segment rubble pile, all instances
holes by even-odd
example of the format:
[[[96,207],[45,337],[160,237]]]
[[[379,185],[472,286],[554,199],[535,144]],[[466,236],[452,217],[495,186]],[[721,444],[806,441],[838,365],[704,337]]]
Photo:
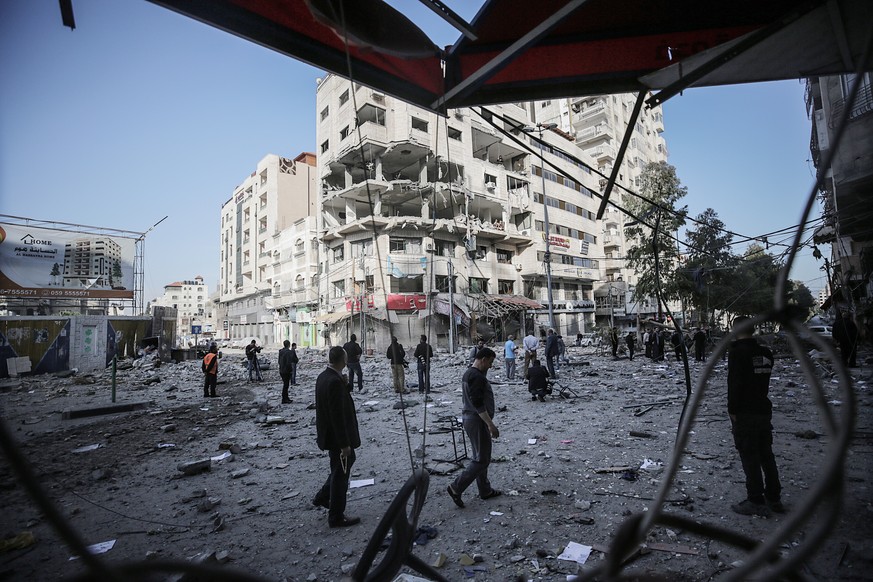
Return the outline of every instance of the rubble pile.
[[[414,552],[449,579],[562,581],[602,560],[617,529],[630,516],[648,509],[669,464],[686,390],[682,365],[672,361],[656,364],[643,357],[614,360],[589,348],[569,348],[569,362],[559,366],[559,382],[574,389],[567,399],[554,392],[545,402],[532,402],[523,382],[505,380],[500,358],[489,373],[495,387],[501,436],[495,442],[490,479],[505,495],[484,501],[477,498],[475,485],[464,494],[466,508],[458,510],[444,492],[470,450],[455,421],[461,410],[460,377],[467,363],[467,350],[435,356],[430,396],[418,395],[414,362],[405,375],[411,394],[395,395],[385,357],[367,357],[363,362],[365,391],[354,393],[363,443],[354,466],[347,513],[361,517],[362,525],[341,530],[328,529],[326,512],[310,501],[328,474],[328,458],[315,445],[314,381],[325,365],[326,351],[304,349],[291,404],[281,405],[281,384],[275,366],[264,372],[264,382],[248,382],[242,355],[226,352],[219,365],[218,398],[203,399],[200,362],[120,361],[116,373],[117,402],[149,401],[147,409],[114,415],[61,421],[61,411],[108,405],[112,373],[25,377],[0,383],[2,413],[57,506],[89,543],[113,561],[162,558],[231,565],[274,580],[338,580],[352,571],[382,514],[417,464],[423,462],[432,472],[428,497],[421,513]],[[765,539],[787,516],[760,518],[735,515],[729,507],[744,497],[744,479],[726,415],[726,363],[717,362],[664,509]],[[860,414],[845,473],[846,496],[837,527],[805,567],[817,579],[861,580],[873,567],[871,534],[870,369],[851,370]],[[802,505],[827,451],[828,434],[798,362],[786,354],[776,359],[770,393],[774,406],[774,445],[789,513]],[[5,463],[0,465],[0,510],[5,516],[0,570],[17,580],[56,579],[81,570]],[[654,527],[636,553],[629,569],[677,580],[707,580],[731,569],[745,557],[742,550],[672,528]],[[815,366],[826,385],[828,407],[842,406],[829,361]],[[691,362],[692,379],[696,381],[703,365]],[[810,526],[795,535],[798,544]]]

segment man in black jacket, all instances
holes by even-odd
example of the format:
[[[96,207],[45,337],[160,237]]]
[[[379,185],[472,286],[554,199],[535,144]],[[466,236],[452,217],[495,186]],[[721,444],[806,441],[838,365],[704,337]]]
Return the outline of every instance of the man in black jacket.
[[[392,336],[390,345],[387,350],[386,355],[391,364],[393,385],[395,393],[408,393],[405,384],[405,350],[394,335]]]
[[[342,371],[346,364],[346,356],[343,348],[336,346],[329,350],[329,366],[317,377],[315,393],[317,440],[318,449],[329,451],[330,460],[330,474],[323,486],[312,501],[313,505],[328,508],[328,523],[331,528],[352,526],[360,522],[359,518],[345,516],[346,500],[351,470],[356,458],[355,451],[361,444],[351,386]]]
[[[730,347],[728,359],[728,409],[734,440],[746,478],[747,499],[730,507],[733,511],[745,515],[769,516],[771,511],[781,513],[785,511],[780,499],[781,487],[774,455],[772,451],[772,404],[768,397],[769,383],[774,360],[772,352],[754,340],[751,329],[738,335]],[[735,329],[750,318],[738,317],[733,324]]]
[[[289,397],[289,384],[291,380],[293,368],[295,364],[292,363],[292,352],[289,339],[283,342],[283,348],[279,350],[278,361],[279,372],[283,383],[282,390],[282,404],[288,404],[292,403]]]
[[[428,344],[426,335],[420,335],[420,342],[417,346],[414,355],[417,361],[418,382],[419,393],[430,393],[430,365],[433,354],[432,346]]]
[[[695,361],[699,362],[703,362],[705,358],[705,344],[707,339],[706,334],[702,329],[698,328],[693,336],[693,339],[695,351]]]
[[[555,370],[554,361],[558,354],[558,347],[557,336],[554,329],[548,329],[545,345],[545,353],[548,372],[551,378],[557,378]]]
[[[542,402],[546,401],[544,397],[548,391],[548,380],[549,374],[547,370],[542,367],[539,359],[535,359],[529,368],[527,374],[528,378],[528,389],[532,396],[532,401],[538,400]]]
[[[362,370],[360,362],[360,358],[362,354],[362,350],[357,341],[356,334],[351,334],[350,339],[343,347],[347,356],[347,365],[349,376],[349,384],[353,388],[355,375],[357,375],[358,381],[358,392],[362,391],[363,387]]]
[[[499,431],[493,421],[495,410],[494,394],[491,385],[486,376],[487,370],[492,367],[496,354],[489,348],[481,348],[472,366],[467,369],[462,379],[463,425],[471,445],[471,461],[461,475],[448,486],[447,491],[453,502],[459,507],[463,508],[464,504],[461,496],[467,487],[476,481],[480,498],[484,500],[499,496],[501,492],[493,488],[488,479],[488,468],[491,462],[492,438],[499,438]]]

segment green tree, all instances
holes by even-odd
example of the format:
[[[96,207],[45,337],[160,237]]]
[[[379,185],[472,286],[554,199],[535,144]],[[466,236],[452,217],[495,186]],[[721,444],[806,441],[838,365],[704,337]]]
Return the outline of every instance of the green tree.
[[[714,209],[709,208],[695,218],[694,226],[686,232],[688,258],[677,278],[679,292],[688,299],[694,309],[707,321],[712,321],[716,309],[723,304],[730,291],[731,271],[737,266],[738,258],[730,251],[733,235],[725,230],[725,226]]]
[[[759,244],[752,244],[748,248],[733,271],[729,281],[729,289],[724,305],[719,306],[720,310],[735,314],[755,315],[769,312],[774,304],[774,294],[777,277],[781,264]]]
[[[120,261],[116,259],[113,264],[112,269],[110,275],[110,286],[115,286],[115,282],[122,283],[123,274],[121,268]]]
[[[687,188],[682,186],[673,166],[665,162],[649,163],[642,171],[640,193],[646,200],[631,198],[626,203],[628,210],[635,216],[654,226],[657,221],[659,227],[657,233],[647,225],[635,220],[625,226],[625,236],[632,243],[626,254],[628,268],[633,269],[638,279],[633,298],[637,300],[656,296],[655,253],[657,249],[661,282],[661,296],[663,300],[679,299],[680,285],[676,274],[680,256],[674,237],[679,227],[685,223],[686,208],[676,211],[675,204],[687,194]]]
[[[816,302],[810,290],[804,283],[794,280],[789,281],[788,304],[797,308],[800,318],[805,321],[816,308]]]

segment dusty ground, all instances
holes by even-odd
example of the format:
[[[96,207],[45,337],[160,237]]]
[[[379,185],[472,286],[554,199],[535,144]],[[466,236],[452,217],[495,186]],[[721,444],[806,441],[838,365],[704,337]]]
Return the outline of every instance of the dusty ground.
[[[0,395],[3,416],[54,502],[89,543],[118,540],[103,557],[111,562],[143,560],[154,557],[184,559],[206,552],[226,552],[227,564],[273,580],[339,580],[358,559],[383,512],[411,471],[403,420],[389,389],[390,373],[381,360],[364,363],[366,393],[355,393],[363,442],[352,479],[375,478],[375,485],[350,490],[347,514],[362,517],[361,526],[339,530],[328,529],[325,510],[313,508],[309,501],[327,474],[327,457],[315,447],[313,378],[323,369],[324,353],[306,352],[291,405],[280,405],[280,384],[275,369],[265,372],[265,383],[248,384],[234,362],[243,357],[228,349],[220,371],[219,399],[203,399],[199,363],[166,364],[156,371],[120,370],[117,402],[152,401],[146,411],[76,420],[61,420],[62,411],[109,403],[108,377],[84,378],[32,377],[9,383]],[[442,552],[447,559],[441,570],[445,578],[506,581],[521,573],[534,580],[565,580],[577,565],[554,557],[567,543],[606,544],[626,515],[644,510],[658,487],[660,471],[639,471],[635,482],[596,469],[669,460],[685,389],[678,364],[654,365],[643,357],[618,360],[571,348],[571,357],[591,361],[591,366],[565,366],[562,376],[580,395],[578,399],[532,402],[522,384],[496,384],[501,436],[496,443],[490,480],[507,495],[482,502],[471,488],[465,495],[466,509],[457,509],[444,492],[452,476],[434,475],[419,524],[436,528],[438,535],[414,553],[430,563]],[[728,506],[744,498],[743,477],[726,418],[725,367],[719,363],[665,509],[764,539],[786,519],[736,516]],[[805,573],[821,580],[873,580],[871,465],[871,371],[853,370],[859,415],[846,470],[846,500],[837,526],[820,550],[805,561]],[[818,475],[828,437],[799,438],[797,431],[826,432],[795,359],[778,358],[772,383],[776,452],[789,511],[797,510]],[[5,459],[0,466],[0,536],[32,532],[36,541],[28,547],[0,553],[0,580],[52,580],[83,571],[14,478]],[[720,542],[657,526],[646,541],[684,547],[694,552],[650,551],[631,564],[633,572],[652,572],[677,580],[717,580],[744,553]],[[459,414],[462,361],[443,354],[433,373],[434,393],[427,409],[415,390],[406,398],[419,403],[405,410],[413,449],[422,447],[422,427],[437,428],[437,418]],[[181,476],[179,463],[221,455],[221,444],[237,444],[241,450],[199,475]],[[449,434],[429,434],[426,441],[426,463],[454,456]],[[459,562],[463,553],[483,556],[476,570],[466,572]],[[675,399],[635,417],[636,404]],[[283,424],[265,424],[264,414],[283,417]],[[828,400],[838,399],[836,384],[829,381]],[[73,454],[74,448],[99,443],[95,450]],[[632,438],[631,430],[651,433],[655,438]],[[594,551],[587,564],[598,564],[604,554]],[[501,362],[488,375],[501,382]],[[145,386],[144,379],[155,374],[162,381]],[[805,528],[792,536],[795,544],[804,538]],[[696,378],[701,365],[692,363],[692,378]]]

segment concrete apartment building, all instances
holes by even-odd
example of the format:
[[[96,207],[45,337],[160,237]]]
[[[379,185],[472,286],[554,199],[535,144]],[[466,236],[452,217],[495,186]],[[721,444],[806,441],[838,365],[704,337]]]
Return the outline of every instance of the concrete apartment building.
[[[312,243],[315,234],[313,221],[306,219],[315,215],[317,207],[317,179],[314,154],[302,153],[292,160],[272,154],[265,156],[250,175],[235,189],[232,196],[221,208],[220,263],[218,296],[221,326],[218,332],[220,338],[229,340],[256,337],[266,346],[276,346],[286,339],[300,343],[299,337],[313,335],[297,329],[297,312],[309,314],[314,302],[305,289],[311,287],[315,275],[317,246]]]
[[[214,328],[214,316],[213,307],[209,297],[209,292],[202,276],[198,275],[194,279],[174,282],[164,286],[164,295],[152,301],[150,307],[161,306],[176,309],[176,339],[179,346],[187,346],[193,344],[196,339],[207,339],[213,336]],[[192,330],[192,326],[200,326],[201,334],[194,334]]]
[[[545,250],[543,202],[549,203],[555,324],[567,336],[593,329],[593,287],[601,278],[599,261],[588,257],[604,257],[600,225],[595,220],[597,179],[569,159],[565,152],[586,160],[586,154],[559,132],[544,131],[544,157],[577,179],[568,181],[547,167],[544,173],[538,155],[533,155],[467,108],[450,112],[446,118],[332,75],[321,80],[317,89],[317,137],[322,195],[319,202],[323,248],[321,259],[319,331],[328,342],[341,344],[355,332],[368,348],[384,349],[389,339],[389,327],[407,347],[417,342],[419,333],[428,333],[434,345],[447,347],[451,312],[457,324],[457,343],[466,343],[478,336],[538,331],[548,325],[547,309],[536,303],[548,300],[542,256]],[[494,122],[536,151],[538,147],[521,128],[532,125],[526,107],[510,104],[491,107]]]
[[[110,288],[120,283],[122,276],[120,264],[121,258],[121,247],[112,238],[98,238],[84,237],[65,244],[63,267],[63,286],[71,288],[81,287],[86,288]]]
[[[595,166],[602,174],[610,175],[634,106],[636,94],[615,94],[532,102],[530,106],[531,120],[536,123],[555,123],[564,132],[573,137],[577,146],[594,160]],[[637,318],[653,317],[659,313],[655,298],[646,298],[636,302],[633,298],[633,289],[637,279],[633,271],[625,267],[624,257],[630,243],[625,239],[623,224],[627,217],[616,208],[609,206],[597,233],[603,240],[603,279],[595,285],[594,295],[598,325],[608,325],[612,321],[619,327],[635,328]],[[666,143],[661,134],[665,130],[661,107],[650,109],[644,107],[637,121],[610,199],[621,206],[628,196],[619,186],[635,191],[639,189],[642,170],[648,163],[666,161],[668,155]],[[599,192],[606,186],[606,180],[598,178]]]
[[[847,115],[847,126],[832,163],[826,174],[820,193],[823,209],[824,223],[815,231],[814,240],[815,244],[831,244],[831,252],[827,263],[830,288],[834,293],[825,304],[847,308],[855,315],[859,328],[868,328],[873,318],[873,285],[870,280],[873,269],[873,92],[870,87],[873,74],[868,72],[861,76],[849,75],[811,78],[807,80],[806,97],[807,111],[812,121],[810,147],[814,164],[819,171],[834,146],[834,136],[842,117]],[[855,82],[859,84],[857,97],[851,108],[848,100],[850,89]]]

